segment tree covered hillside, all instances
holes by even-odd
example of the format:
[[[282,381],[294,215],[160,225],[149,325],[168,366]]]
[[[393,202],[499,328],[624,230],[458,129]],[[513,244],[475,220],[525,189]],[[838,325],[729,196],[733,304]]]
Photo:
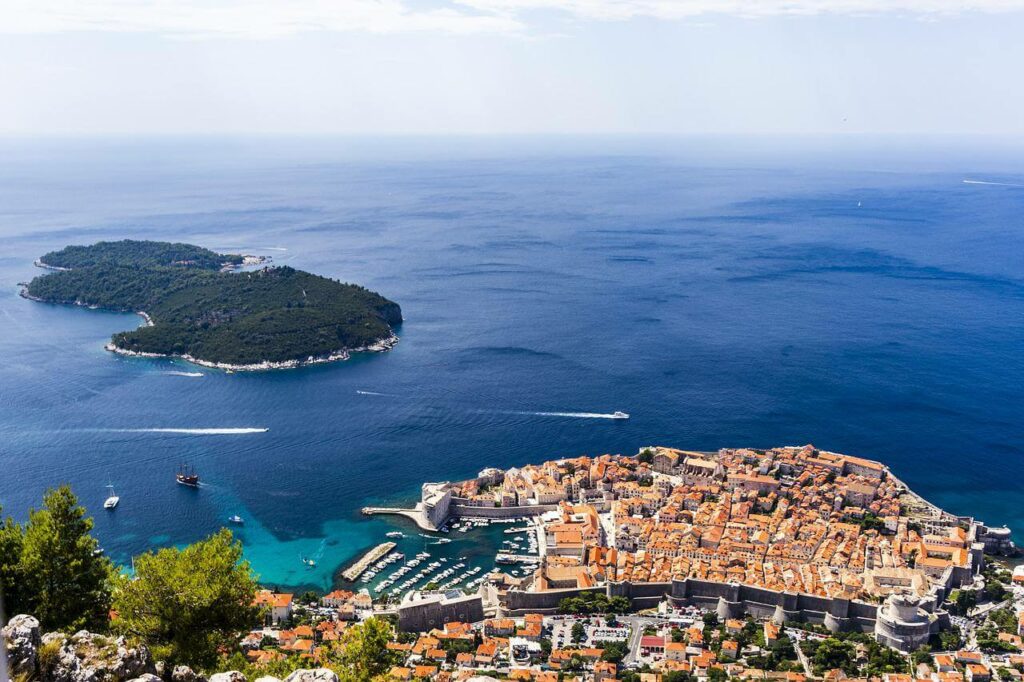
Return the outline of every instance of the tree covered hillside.
[[[107,264],[127,264],[144,267],[167,266],[189,267],[216,271],[225,265],[239,265],[244,258],[237,254],[220,254],[205,248],[189,244],[151,241],[122,240],[114,242],[99,242],[90,246],[68,246],[63,249],[45,254],[38,260],[41,264],[57,268],[72,269]]]
[[[189,245],[143,242],[107,242],[88,247],[72,247],[43,257],[43,263],[71,269],[37,277],[27,285],[26,295],[43,301],[94,306],[115,310],[146,312],[155,325],[113,335],[112,343],[120,349],[169,355],[188,355],[198,360],[239,365],[306,360],[372,344],[393,336],[392,326],[402,321],[399,305],[358,285],[342,283],[288,267],[270,267],[250,272],[221,272],[220,265],[234,258]]]

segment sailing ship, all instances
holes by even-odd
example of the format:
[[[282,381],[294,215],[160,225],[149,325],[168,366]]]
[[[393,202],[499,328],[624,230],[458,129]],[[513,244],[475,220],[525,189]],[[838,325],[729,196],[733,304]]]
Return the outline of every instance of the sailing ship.
[[[176,475],[176,479],[177,483],[194,488],[199,486],[199,477],[193,468],[182,465]]]
[[[108,484],[109,494],[103,505],[104,508],[108,510],[112,510],[117,507],[119,501],[119,497],[115,493],[112,484]]]

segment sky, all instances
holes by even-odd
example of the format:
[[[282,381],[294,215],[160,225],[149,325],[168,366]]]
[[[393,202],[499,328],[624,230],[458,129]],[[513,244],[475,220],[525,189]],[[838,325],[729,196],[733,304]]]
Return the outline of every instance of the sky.
[[[320,134],[794,134],[877,133],[1024,135],[1024,0],[420,0],[0,0],[0,135]]]

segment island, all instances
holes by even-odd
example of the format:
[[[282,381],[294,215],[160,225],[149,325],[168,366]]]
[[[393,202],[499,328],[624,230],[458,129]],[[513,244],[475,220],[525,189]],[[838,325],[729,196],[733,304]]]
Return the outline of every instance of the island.
[[[402,321],[400,305],[368,289],[288,267],[268,265],[265,258],[221,253],[190,244],[149,241],[124,240],[69,247],[43,255],[35,264],[54,271],[37,277],[23,287],[22,296],[37,301],[139,313],[147,322],[136,330],[115,333],[106,347],[112,352],[146,357],[178,357],[197,364],[231,370],[257,370],[287,368],[348,358],[352,352],[389,350],[398,341],[394,330]]]

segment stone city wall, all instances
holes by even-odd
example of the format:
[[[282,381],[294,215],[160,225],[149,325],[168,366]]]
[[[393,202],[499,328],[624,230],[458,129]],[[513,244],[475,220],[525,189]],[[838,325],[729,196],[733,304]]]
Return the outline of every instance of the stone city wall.
[[[465,518],[476,518],[501,519],[538,516],[544,513],[558,508],[558,504],[505,507],[487,507],[473,505],[463,498],[453,497],[448,508],[448,517]]]

